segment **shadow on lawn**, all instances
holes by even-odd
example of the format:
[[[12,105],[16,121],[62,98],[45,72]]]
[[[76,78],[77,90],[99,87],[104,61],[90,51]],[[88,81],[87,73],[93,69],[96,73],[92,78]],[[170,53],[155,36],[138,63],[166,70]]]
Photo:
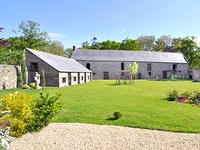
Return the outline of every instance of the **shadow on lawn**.
[[[118,120],[116,118],[110,117],[110,118],[105,119],[107,120],[111,120],[109,121]]]

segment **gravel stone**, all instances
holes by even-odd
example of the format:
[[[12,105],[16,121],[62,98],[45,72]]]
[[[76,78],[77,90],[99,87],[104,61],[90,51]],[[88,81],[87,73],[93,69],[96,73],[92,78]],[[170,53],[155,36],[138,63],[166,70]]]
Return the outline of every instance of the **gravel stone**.
[[[126,150],[130,149],[135,150],[153,149],[166,150],[172,150],[176,149],[187,150],[196,150],[200,149],[200,134],[188,133],[179,133],[163,131],[142,129],[126,127],[117,126],[109,125],[101,125],[78,123],[52,123],[39,132],[32,133],[28,133],[24,135],[20,138],[13,140],[10,146],[9,150],[71,150],[75,149],[82,150],[92,150],[96,149],[111,150]]]

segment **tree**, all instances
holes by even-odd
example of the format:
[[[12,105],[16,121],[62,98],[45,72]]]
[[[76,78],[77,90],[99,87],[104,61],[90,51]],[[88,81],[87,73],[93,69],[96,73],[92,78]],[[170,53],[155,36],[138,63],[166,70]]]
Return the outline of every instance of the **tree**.
[[[134,84],[134,79],[136,72],[137,74],[138,69],[138,65],[135,61],[132,66],[130,63],[129,65],[129,69],[131,76],[131,82],[132,80]]]
[[[196,42],[195,41],[195,37],[188,37],[184,38],[177,38],[173,39],[173,43],[172,44],[173,49],[175,52],[179,52],[183,53],[189,62],[190,67],[193,68],[199,64],[200,62],[200,53],[199,55],[200,50]]]
[[[17,73],[17,88],[22,88],[23,87],[22,76],[21,70],[19,69]]]
[[[155,41],[155,37],[152,35],[150,36],[141,36],[137,38],[138,42],[142,45],[143,49],[149,51],[153,49],[153,45]]]
[[[6,45],[6,41],[4,40],[2,39],[4,38],[0,38],[0,48]],[[4,30],[1,26],[0,28],[0,33]]]
[[[86,49],[90,49],[90,46],[88,41],[86,41],[82,43],[82,48]]]
[[[100,48],[98,41],[97,43],[97,38],[95,36],[92,40],[91,38],[92,44],[91,45],[91,49],[99,49],[99,46]]]
[[[154,45],[153,48],[154,51],[168,52],[172,52],[173,51],[172,46],[173,38],[171,36],[167,35],[164,35],[162,36],[156,40]]]
[[[107,41],[100,42],[98,43],[100,48],[100,49],[105,50],[119,50],[120,48],[120,43],[119,42],[107,40]]]
[[[71,48],[67,48],[65,51],[65,55],[69,58],[71,58],[72,52],[73,54],[73,49]]]
[[[27,81],[26,70],[26,64],[24,56],[21,61],[21,66],[22,76],[24,86],[26,83],[27,85]]]
[[[22,21],[18,28],[18,32],[22,34],[21,36],[23,41],[27,42],[26,43],[26,46],[29,48],[36,49],[40,49],[40,47],[48,45],[49,42],[48,41],[49,37],[47,32],[43,31],[40,30],[40,24],[36,22],[32,21],[31,22],[30,20],[26,22]]]
[[[140,43],[139,44],[137,40],[129,39],[128,38],[124,39],[121,43],[120,48],[122,50],[142,50],[142,45]]]
[[[64,47],[61,41],[51,41],[48,45],[44,46],[41,47],[40,50],[46,52],[54,54],[61,56],[64,56],[65,54]]]

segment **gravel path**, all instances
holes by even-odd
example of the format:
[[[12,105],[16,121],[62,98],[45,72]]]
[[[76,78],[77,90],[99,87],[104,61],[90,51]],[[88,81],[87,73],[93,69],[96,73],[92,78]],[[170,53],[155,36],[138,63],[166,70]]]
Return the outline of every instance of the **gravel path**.
[[[31,134],[31,133],[26,134],[22,137],[14,140],[11,144],[9,150],[61,150],[86,149],[90,149],[94,150],[99,149],[105,150],[118,149],[124,150],[133,149],[137,150],[144,149],[168,149],[172,150],[177,149],[194,150],[200,149],[200,134],[175,133],[162,131],[142,129],[125,127],[106,125],[83,124],[81,123],[53,123],[39,132]]]

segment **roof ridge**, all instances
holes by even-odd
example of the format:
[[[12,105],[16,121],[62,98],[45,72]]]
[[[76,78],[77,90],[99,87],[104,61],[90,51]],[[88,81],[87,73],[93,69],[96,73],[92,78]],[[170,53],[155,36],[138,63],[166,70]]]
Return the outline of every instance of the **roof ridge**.
[[[68,59],[74,60],[74,59],[63,56],[58,55],[46,52],[38,50],[30,49],[31,48],[26,48],[27,50],[31,50],[39,52],[44,53],[51,55],[60,57]]]
[[[88,51],[116,51],[129,52],[143,52],[156,53],[166,53],[179,54],[183,54],[180,52],[166,52],[152,51],[138,50],[115,50],[111,49],[113,50],[108,50],[107,48],[107,50],[93,49],[77,49],[74,51],[80,50],[81,51],[85,51],[83,50]]]

